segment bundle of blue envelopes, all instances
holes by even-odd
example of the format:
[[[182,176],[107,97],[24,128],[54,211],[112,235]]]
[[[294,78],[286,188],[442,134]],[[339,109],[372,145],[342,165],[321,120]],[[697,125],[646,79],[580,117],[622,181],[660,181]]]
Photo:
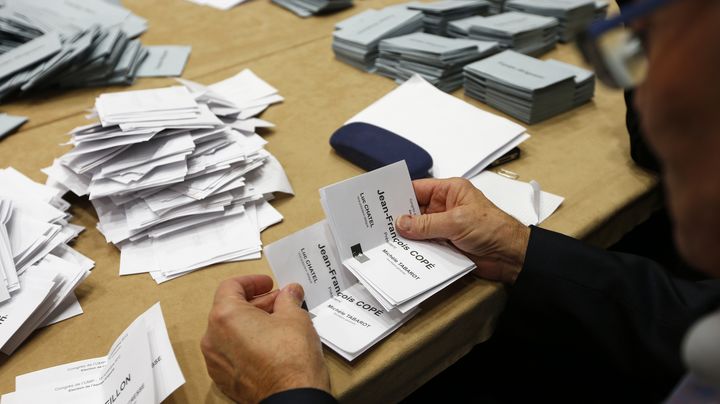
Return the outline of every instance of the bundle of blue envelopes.
[[[466,94],[529,124],[536,123],[566,111],[590,100],[594,91],[594,73],[559,61],[544,61],[509,50],[465,66],[465,90]]]
[[[101,0],[5,0],[0,8],[0,99],[13,95],[51,86],[70,87],[131,84],[137,75],[177,75],[178,66],[181,73],[189,52],[189,47],[177,49],[143,47],[136,38],[147,29],[147,21],[120,6]],[[140,70],[147,59],[153,60],[144,68],[144,74]]]
[[[499,42],[503,49],[513,49],[521,53],[536,56],[543,54],[554,48],[557,42],[557,36],[558,20],[555,18],[517,12],[509,12],[487,17],[472,17],[466,20],[459,20],[451,22],[447,32],[454,36],[465,36],[474,39]]]
[[[378,47],[381,40],[404,35],[422,30],[423,24],[423,12],[413,11],[403,7],[389,7],[381,10],[368,10],[338,24],[334,33],[332,47],[337,59],[363,70],[368,71],[375,71],[375,62],[379,52]]]
[[[499,51],[498,43],[457,38],[450,38],[424,33],[414,33],[384,40],[379,45],[379,56],[376,62],[377,73],[390,77],[402,83],[416,73],[420,75],[428,81],[444,91],[452,91],[462,86],[463,78],[463,67],[469,63],[491,55]]]
[[[488,15],[490,3],[483,0],[443,0],[429,3],[416,3],[407,5],[407,9],[421,11],[424,15],[424,31],[430,33],[440,35],[445,35],[448,22],[451,21],[464,18],[475,15]]]
[[[574,40],[576,34],[587,26],[595,19],[596,7],[594,0],[565,0],[561,1],[553,0],[509,0],[505,6],[505,11],[517,11],[558,18],[559,22],[559,40],[566,43]]]

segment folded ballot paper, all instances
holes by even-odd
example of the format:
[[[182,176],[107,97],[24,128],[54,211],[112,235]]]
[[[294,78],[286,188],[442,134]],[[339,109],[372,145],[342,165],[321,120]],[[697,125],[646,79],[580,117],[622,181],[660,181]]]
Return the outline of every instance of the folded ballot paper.
[[[420,214],[405,161],[400,161],[369,173],[320,189],[321,202],[342,263],[352,274],[356,276],[378,302],[388,311],[396,309],[405,314],[427,298],[474,268],[472,261],[448,245],[437,242],[407,240],[398,235],[395,229],[395,218],[403,214]]]
[[[103,0],[5,0],[0,7],[0,99],[34,90],[52,86],[73,87],[132,84],[136,76],[177,75],[183,68],[187,58],[177,57],[178,50],[166,51],[163,58],[157,49],[143,47],[136,38],[147,30],[147,21],[119,5]],[[150,55],[150,64],[144,65]]]
[[[161,402],[185,382],[171,345],[159,303],[158,302],[132,323],[116,340],[111,347],[107,356],[78,361],[16,376],[16,391],[2,396],[0,401],[4,404],[18,404],[46,402],[51,403],[71,403],[156,404]]]
[[[305,302],[311,315],[313,323],[323,343],[351,362],[416,314],[417,309],[402,313],[396,309],[387,311],[343,265],[326,221],[322,221],[267,246],[266,251],[267,257],[278,284],[300,283],[305,290]]]
[[[525,128],[507,119],[484,111],[438,89],[420,77],[416,75],[350,119],[346,124],[356,122],[368,123],[388,130],[420,146],[430,154],[434,163],[431,174],[437,178],[460,177],[470,178],[476,175],[499,157],[529,138]]]
[[[0,140],[14,132],[20,127],[27,122],[27,118],[23,116],[15,116],[3,113],[0,113]]]
[[[489,12],[490,3],[483,0],[443,0],[426,3],[417,3],[407,5],[407,9],[422,11],[424,15],[424,28],[425,32],[438,35],[446,35],[446,29],[449,21],[460,19],[475,15],[487,15]]]
[[[379,47],[379,56],[376,62],[377,73],[394,79],[398,82],[404,82],[415,74],[419,74],[428,81],[444,91],[452,91],[462,87],[463,77],[463,67],[472,62],[499,52],[498,42],[492,42],[455,38],[451,38],[425,33],[418,32],[398,37],[381,40]]]
[[[490,171],[484,171],[478,175],[470,179],[471,183],[477,188],[496,206],[527,226],[538,225],[554,213],[564,200],[563,197],[540,190],[540,184],[535,181],[525,182],[508,178]]]
[[[554,116],[590,100],[594,91],[594,76],[592,72],[558,61],[544,61],[509,50],[465,66],[465,93],[531,125]]]
[[[453,36],[488,41],[497,41],[503,49],[511,48],[521,53],[538,56],[548,52],[556,46],[558,22],[555,18],[517,12],[509,12],[482,18],[472,17],[467,19],[454,21],[449,25],[448,32]]]
[[[95,263],[67,245],[84,229],[69,223],[71,216],[66,212],[70,205],[60,198],[61,194],[57,189],[36,183],[12,168],[0,169],[0,352],[11,355],[34,330],[83,313],[73,291],[87,277]]]
[[[49,183],[79,195],[88,195],[99,217],[98,230],[121,250],[120,275],[148,273],[160,283],[215,263],[261,258],[260,231],[282,220],[282,216],[268,203],[276,192],[292,194],[292,189],[281,165],[264,147],[267,142],[254,131],[273,124],[254,117],[272,104],[283,100],[278,91],[247,69],[237,75],[209,86],[182,80],[183,86],[103,94],[96,99],[95,110],[99,122],[73,129],[70,143],[76,146],[45,170]]]
[[[228,10],[236,6],[246,2],[248,0],[187,0],[199,5],[209,6],[217,9],[224,10]]]
[[[336,30],[333,34],[333,40],[332,47],[337,59],[365,71],[375,71],[375,61],[378,56],[379,51],[378,47],[381,40],[411,33],[421,31],[423,26],[423,12],[410,10],[404,7],[388,7],[381,10],[369,10],[353,17],[336,25]]]
[[[508,0],[505,5],[505,11],[517,11],[557,18],[559,22],[558,30],[559,40],[566,43],[574,40],[576,34],[584,29],[595,19],[596,13],[596,7],[595,0]]]

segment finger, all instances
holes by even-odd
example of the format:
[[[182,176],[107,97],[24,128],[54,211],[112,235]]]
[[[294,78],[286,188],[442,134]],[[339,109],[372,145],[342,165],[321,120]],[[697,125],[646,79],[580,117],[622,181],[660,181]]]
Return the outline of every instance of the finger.
[[[276,290],[271,292],[264,295],[254,298],[249,302],[256,307],[265,311],[272,314],[274,303],[280,291]]]
[[[428,205],[432,199],[433,194],[445,185],[445,180],[431,179],[419,179],[412,182],[418,204],[422,206]]]
[[[454,235],[458,233],[460,229],[458,228],[459,224],[454,220],[452,211],[447,212],[435,213],[411,216],[409,215],[402,215],[397,219],[396,226],[399,234],[405,238],[418,240],[437,239],[448,239],[452,240]]]
[[[284,313],[291,312],[301,307],[304,296],[304,291],[301,285],[296,283],[292,283],[281,289],[277,297],[276,297],[273,309],[273,313]]]
[[[216,292],[214,300],[214,304],[227,300],[234,300],[245,301],[250,300],[256,296],[269,292],[272,288],[273,284],[273,279],[266,275],[249,275],[230,278],[220,283]]]

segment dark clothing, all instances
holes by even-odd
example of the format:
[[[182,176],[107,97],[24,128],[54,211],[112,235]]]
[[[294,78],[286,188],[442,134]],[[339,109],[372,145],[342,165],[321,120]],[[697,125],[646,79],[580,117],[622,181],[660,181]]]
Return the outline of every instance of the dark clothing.
[[[283,404],[287,403],[298,404],[336,404],[337,400],[328,393],[324,391],[312,388],[299,388],[276,393],[270,396],[261,401],[261,404]]]

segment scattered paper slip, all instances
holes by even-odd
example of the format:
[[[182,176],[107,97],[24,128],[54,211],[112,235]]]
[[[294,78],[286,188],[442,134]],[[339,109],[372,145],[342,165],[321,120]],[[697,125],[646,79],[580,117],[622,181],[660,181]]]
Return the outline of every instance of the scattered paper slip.
[[[159,303],[156,303],[132,323],[116,340],[111,347],[107,356],[74,362],[45,369],[22,375],[16,376],[16,391],[2,396],[0,401],[4,404],[43,402],[101,403],[106,402],[118,403],[157,404],[166,399],[171,393],[184,384],[185,380],[172,348],[165,323]]]
[[[28,119],[22,116],[15,116],[3,113],[0,113],[0,140],[1,140],[10,134],[14,132],[25,123],[26,123]]]
[[[262,250],[260,231],[282,220],[282,215],[268,203],[276,192],[292,194],[293,190],[279,161],[264,149],[266,141],[256,133],[256,129],[273,125],[254,117],[270,105],[283,100],[276,89],[247,69],[234,76],[209,86],[180,79],[183,85],[156,89],[101,94],[96,100],[95,109],[100,122],[73,129],[70,142],[76,147],[45,169],[49,183],[79,195],[88,195],[98,214],[98,230],[121,250],[119,275],[149,273],[157,283],[161,283],[215,263],[258,259]]]
[[[67,245],[84,229],[68,222],[71,218],[67,211],[70,205],[61,198],[62,191],[36,183],[12,168],[0,169],[0,350],[7,355],[12,354],[32,332],[40,328],[83,313],[73,291],[87,277],[95,263]]]
[[[136,77],[176,77],[181,75],[189,57],[191,49],[191,46],[147,46],[144,48],[148,51],[148,55],[138,68]]]

